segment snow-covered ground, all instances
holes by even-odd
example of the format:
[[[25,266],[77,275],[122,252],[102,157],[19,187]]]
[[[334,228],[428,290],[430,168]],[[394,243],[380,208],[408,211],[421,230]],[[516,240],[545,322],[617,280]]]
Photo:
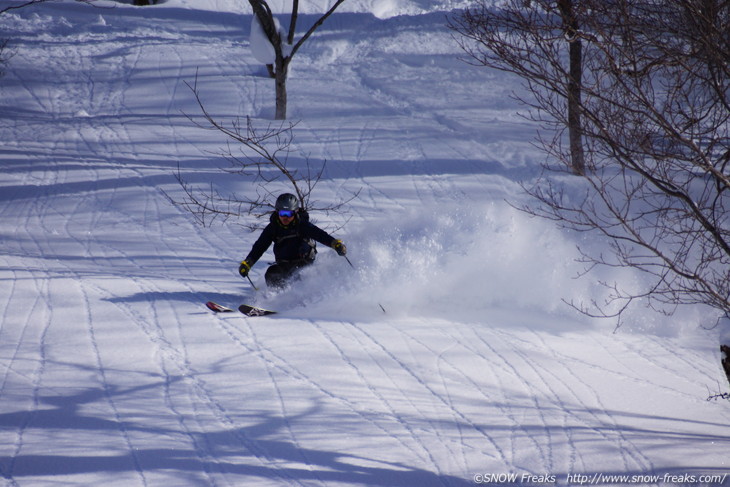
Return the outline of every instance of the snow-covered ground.
[[[730,482],[730,408],[727,401],[706,401],[707,396],[728,390],[719,362],[718,330],[704,330],[716,321],[706,310],[686,308],[669,318],[635,306],[616,333],[613,322],[592,320],[571,310],[561,299],[587,302],[606,298],[598,279],[639,287],[641,277],[628,271],[600,271],[577,280],[576,243],[599,249],[604,243],[568,233],[516,211],[508,204],[525,201],[519,183],[536,177],[543,156],[530,145],[537,129],[516,114],[522,108],[507,95],[518,86],[514,79],[459,61],[460,52],[445,26],[447,13],[461,4],[436,0],[349,0],[296,55],[289,80],[289,116],[296,125],[292,164],[328,162],[314,199],[334,204],[359,191],[344,215],[313,214],[318,224],[333,231],[346,242],[355,270],[327,248],[297,286],[281,296],[257,296],[236,271],[257,235],[232,222],[202,229],[163,195],[181,196],[174,172],[203,187],[211,181],[239,192],[253,191],[250,181],[221,174],[223,135],[198,128],[184,115],[200,114],[188,84],[196,81],[206,108],[220,120],[249,116],[264,124],[273,117],[273,84],[249,51],[250,12],[246,1],[170,0],[156,6],[101,9],[65,2],[12,11],[0,17],[0,33],[15,51],[0,86],[0,477],[7,486],[463,486],[481,484],[575,485],[581,482],[717,485]],[[247,319],[237,314],[213,315],[202,306],[209,299],[232,306],[251,299],[281,312],[270,318]],[[307,3],[300,25],[310,24],[327,3]],[[251,272],[261,285],[266,257]]]

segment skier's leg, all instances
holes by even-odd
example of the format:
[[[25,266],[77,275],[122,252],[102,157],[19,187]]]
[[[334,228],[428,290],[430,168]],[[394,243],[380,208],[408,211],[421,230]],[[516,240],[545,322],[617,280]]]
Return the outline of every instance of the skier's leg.
[[[265,274],[265,279],[268,287],[273,288],[281,288],[285,286],[287,278],[290,273],[282,264],[272,264],[267,270]]]
[[[296,274],[299,269],[310,264],[311,263],[303,260],[301,261],[296,261],[277,263],[270,266],[267,270],[265,274],[266,281],[268,286],[274,288],[282,288],[286,286],[288,282],[297,278]]]

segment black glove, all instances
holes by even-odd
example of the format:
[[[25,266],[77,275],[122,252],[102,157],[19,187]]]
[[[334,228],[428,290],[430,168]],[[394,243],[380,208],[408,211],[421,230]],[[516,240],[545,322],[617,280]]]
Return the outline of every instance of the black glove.
[[[251,264],[250,264],[245,260],[241,262],[241,263],[238,270],[240,275],[244,278],[246,278],[251,268]]]
[[[347,248],[341,240],[335,240],[332,244],[332,248],[337,252],[339,256],[345,256],[347,252]]]

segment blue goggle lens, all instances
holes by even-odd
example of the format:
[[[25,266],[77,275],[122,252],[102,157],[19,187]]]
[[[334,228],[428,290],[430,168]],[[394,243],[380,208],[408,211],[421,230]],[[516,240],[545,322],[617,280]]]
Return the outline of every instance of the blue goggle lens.
[[[290,210],[280,210],[279,209],[278,214],[280,217],[286,217],[290,218],[294,216],[294,211]]]

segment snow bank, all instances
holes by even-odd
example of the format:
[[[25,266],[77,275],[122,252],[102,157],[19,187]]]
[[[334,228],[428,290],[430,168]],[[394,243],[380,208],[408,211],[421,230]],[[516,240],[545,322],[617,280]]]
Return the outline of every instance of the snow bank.
[[[276,54],[273,46],[266,35],[260,22],[256,16],[252,14],[250,41],[251,51],[255,59],[263,64],[274,64],[276,61]],[[278,19],[274,18],[275,27],[283,39],[287,34],[282,31],[281,25]]]

